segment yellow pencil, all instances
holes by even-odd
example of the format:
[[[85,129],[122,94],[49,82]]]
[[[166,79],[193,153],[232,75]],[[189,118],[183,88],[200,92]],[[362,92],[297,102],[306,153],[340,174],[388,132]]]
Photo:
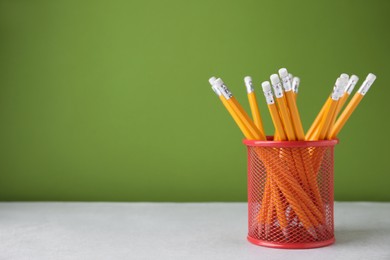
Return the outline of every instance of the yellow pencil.
[[[272,120],[276,131],[280,140],[287,140],[285,132],[283,128],[282,122],[279,116],[279,115],[274,99],[270,83],[266,81],[262,83],[262,87],[266,100],[267,105],[269,109],[271,117]]]
[[[337,105],[336,110],[330,124],[327,135],[327,139],[331,138],[330,133],[336,121],[339,114],[345,103],[349,97],[355,86],[358,80],[358,78],[356,75],[352,75],[348,82],[348,83],[345,88],[344,93],[340,99],[339,100]]]
[[[341,83],[340,84],[339,95],[339,99],[337,100],[335,108],[330,115],[330,117],[329,124],[325,127],[322,130],[323,135],[319,134],[321,135],[321,140],[326,138],[330,132],[331,126],[332,128],[334,124],[337,117],[337,111],[340,107],[341,103],[342,96],[343,97],[348,86],[349,79],[349,75],[345,73],[342,73],[339,78],[340,78]]]
[[[330,95],[318,114],[305,136],[305,140],[309,140],[313,138],[313,136],[320,133],[319,129],[320,123],[321,123],[324,116],[324,114],[329,108],[332,102],[332,100],[331,95]],[[346,74],[344,73],[340,75],[340,78],[345,79],[349,78],[350,77]],[[335,119],[332,114],[332,116],[330,120],[330,125],[334,125],[333,119]],[[335,112],[337,112],[337,110],[340,106],[340,99],[337,103]],[[329,126],[327,130],[329,130]],[[347,84],[347,82],[344,83]]]
[[[287,102],[291,117],[297,140],[304,140],[305,138],[304,131],[303,129],[301,120],[296,102],[292,88],[291,83],[289,79],[288,73],[286,69],[284,68],[283,68],[279,70],[279,74],[282,81],[282,84],[284,88],[284,93],[286,97]]]
[[[332,101],[331,97],[329,96],[318,114],[317,115],[311,126],[307,132],[305,136],[305,140],[310,140],[313,136],[318,130],[318,126],[320,125],[322,119],[325,112],[329,107]]]
[[[242,122],[256,140],[264,140],[266,139],[264,135],[259,131],[242,107],[234,97],[230,91],[220,78],[219,78],[214,81],[214,86],[216,86],[226,100],[227,102],[233,110],[238,116]]]
[[[296,77],[295,76],[292,80],[292,91],[294,92],[294,96],[295,100],[297,99],[299,86],[300,84],[300,78]]]
[[[255,138],[249,131],[245,126],[238,116],[234,111],[217,87],[213,85],[213,84],[216,79],[215,77],[211,77],[209,81],[212,85],[212,89],[215,93],[220,99],[222,103],[226,109],[232,117],[235,122],[247,140],[254,140]]]
[[[257,100],[252,83],[252,79],[249,75],[244,78],[245,85],[247,90],[247,94],[250,106],[251,112],[255,126],[257,127],[263,136],[265,136],[265,133],[260,113],[258,106]]]
[[[288,108],[286,100],[283,96],[283,92],[282,85],[279,78],[277,74],[273,74],[270,78],[272,83],[272,87],[273,87],[276,99],[280,113],[281,118],[283,123],[284,129],[286,132],[287,138],[290,142],[291,141],[297,140],[296,139],[291,119],[290,117]],[[279,130],[278,133],[280,133]]]
[[[375,81],[376,77],[374,74],[370,73],[357,92],[348,104],[336,122],[330,133],[329,138],[330,139],[336,138],[338,134],[341,130],[351,115],[370,88],[374,81]]]
[[[343,87],[343,80],[340,78],[338,78],[335,85],[334,89],[330,97],[331,101],[329,107],[327,107],[321,120],[321,122],[318,129],[309,139],[311,141],[319,140],[323,140],[325,138],[327,129],[328,129],[332,115],[334,114],[337,104],[338,100],[340,97],[342,93]]]
[[[342,108],[352,92],[357,83],[359,79],[356,75],[352,75],[349,80],[344,92],[343,96],[341,97],[339,102],[340,104],[340,105],[336,111],[337,115],[339,114]]]

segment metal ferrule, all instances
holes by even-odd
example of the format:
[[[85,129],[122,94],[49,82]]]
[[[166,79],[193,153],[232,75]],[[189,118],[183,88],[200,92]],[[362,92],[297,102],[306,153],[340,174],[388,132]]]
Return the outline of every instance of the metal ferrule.
[[[293,81],[292,85],[292,89],[294,93],[298,93],[298,86],[297,81]]]
[[[223,85],[218,86],[218,89],[227,100],[233,97],[232,93],[230,91],[227,87],[227,86],[223,84]]]
[[[273,87],[276,98],[280,98],[283,97],[283,90],[282,85],[279,81],[279,83],[275,84],[276,85],[272,84],[272,88]]]
[[[272,91],[271,90],[269,91],[264,92],[264,94],[266,101],[267,104],[273,104],[275,103]]]
[[[291,84],[293,80],[293,76],[291,73],[290,75],[289,73],[288,78],[290,82]]]
[[[349,85],[346,87],[346,94],[347,92],[349,96],[352,92],[357,83],[357,81],[351,81],[347,84]]]
[[[350,83],[347,87],[347,91],[345,91],[349,94],[347,95],[351,95],[351,94],[356,85],[357,81],[354,81],[350,82]]]
[[[331,98],[335,101],[339,100],[340,96],[344,93],[342,93],[343,88],[342,87],[334,86],[333,93],[332,91]]]
[[[291,82],[288,76],[283,78],[282,77],[282,82],[284,90],[287,92],[292,90]]]
[[[247,92],[248,94],[254,92],[254,88],[253,87],[252,82],[247,83],[249,84],[245,84],[246,86]]]
[[[358,91],[358,93],[362,94],[360,95],[364,95],[366,94],[373,83],[373,82],[366,80],[362,83],[362,84]]]

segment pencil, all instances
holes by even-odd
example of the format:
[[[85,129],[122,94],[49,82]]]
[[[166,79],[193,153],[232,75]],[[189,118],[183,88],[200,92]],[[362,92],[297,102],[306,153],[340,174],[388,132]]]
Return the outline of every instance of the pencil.
[[[374,82],[376,78],[375,74],[370,73],[366,78],[357,92],[348,104],[340,116],[337,120],[334,126],[331,131],[330,135],[330,139],[336,138],[336,137],[339,133],[358,105],[370,88],[371,86]]]
[[[296,140],[294,131],[289,113],[287,103],[285,99],[283,97],[283,92],[282,85],[279,78],[277,74],[273,74],[270,78],[275,95],[283,125],[286,132],[287,138],[290,142]],[[279,129],[278,132],[280,134]]]
[[[341,97],[339,102],[340,104],[340,105],[336,111],[337,116],[338,115],[343,107],[345,103],[349,97],[357,83],[359,79],[356,75],[352,75],[349,80],[344,93],[342,97]]]
[[[297,99],[299,84],[300,86],[300,78],[296,77],[294,77],[291,84],[292,84],[292,90],[294,93],[294,98]]]
[[[257,140],[264,140],[266,139],[264,135],[262,135],[244,110],[227,87],[223,82],[222,79],[219,78],[214,81],[214,86],[216,86],[228,103],[235,113],[237,114],[241,121],[249,131],[256,141]]]
[[[341,103],[340,103],[342,98],[345,94],[346,89],[348,86],[349,79],[349,75],[345,73],[342,73],[339,78],[340,78],[341,84],[340,82],[339,97],[336,103],[334,111],[330,114],[330,117],[329,124],[321,130],[323,130],[323,135],[321,135],[320,139],[322,140],[326,138],[330,132],[330,130],[333,126],[337,117],[337,111],[340,107]]]
[[[332,119],[328,130],[327,139],[329,139],[331,138],[331,134],[330,133],[334,125],[339,114],[345,103],[349,97],[355,86],[358,80],[358,78],[356,75],[352,75],[348,82],[348,83],[345,88],[344,93],[338,102],[335,113]]]
[[[216,79],[217,78],[213,77],[209,79],[210,84],[212,85],[212,89],[214,92],[220,99],[222,103],[226,109],[232,117],[235,122],[247,140],[254,140],[255,138],[250,132],[247,128],[243,123],[239,117],[224,97],[221,92],[214,84],[214,83]]]
[[[258,128],[262,135],[262,136],[266,136],[265,135],[264,129],[261,117],[255,92],[252,83],[252,79],[249,75],[244,78],[245,85],[247,90],[247,94],[250,106],[251,112],[255,126]]]
[[[282,84],[284,88],[284,91],[286,98],[292,121],[293,126],[295,131],[297,140],[301,140],[301,141],[305,139],[304,131],[302,125],[301,119],[299,113],[295,98],[294,99],[294,94],[288,74],[287,69],[283,68],[279,70],[279,74],[282,81]]]
[[[335,111],[337,104],[338,99],[341,95],[343,80],[339,78],[338,78],[335,84],[335,86],[332,93],[330,97],[330,104],[326,109],[317,130],[309,139],[311,141],[321,140],[325,137],[327,128],[329,127],[329,122],[330,124],[331,117]]]
[[[278,110],[277,110],[270,83],[266,81],[262,83],[262,87],[266,101],[275,129],[277,132],[281,140],[286,140],[286,136],[281,120],[279,116]]]
[[[312,124],[305,136],[305,140],[309,140],[313,138],[313,136],[319,136],[320,132],[319,127],[321,123],[325,113],[329,108],[332,102],[332,100],[331,96],[329,96],[326,102],[323,106],[319,113]],[[350,77],[346,74],[344,73],[340,75],[341,81],[342,79],[342,84],[346,84],[348,83],[343,80],[348,78]],[[334,123],[334,116],[333,116],[335,113],[332,113],[329,125],[333,125]],[[337,101],[337,103],[335,111],[336,112],[339,107],[339,105],[340,101]],[[327,127],[327,129],[325,130],[327,130],[331,127]],[[336,88],[334,87],[333,91]]]
[[[283,234],[286,238],[288,237],[288,233],[287,228],[288,224],[287,221],[285,213],[284,215],[285,210],[281,197],[280,190],[274,181],[271,178],[271,187],[273,187],[271,193],[272,191],[272,198],[274,199],[275,203],[275,209],[278,221]]]
[[[324,114],[330,105],[332,101],[331,97],[329,96],[318,114],[317,115],[311,126],[308,131],[307,131],[305,136],[305,140],[310,140],[318,131],[318,127],[320,124]],[[318,134],[319,136],[319,133]]]

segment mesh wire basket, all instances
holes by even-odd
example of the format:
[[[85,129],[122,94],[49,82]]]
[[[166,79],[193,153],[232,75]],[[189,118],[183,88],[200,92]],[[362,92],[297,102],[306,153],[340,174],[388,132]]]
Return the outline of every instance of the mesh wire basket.
[[[334,243],[334,227],[333,206],[334,202],[333,189],[334,147],[339,140],[309,141],[254,141],[244,140],[248,150],[248,240],[254,244],[271,247],[284,248],[311,248],[325,246]]]

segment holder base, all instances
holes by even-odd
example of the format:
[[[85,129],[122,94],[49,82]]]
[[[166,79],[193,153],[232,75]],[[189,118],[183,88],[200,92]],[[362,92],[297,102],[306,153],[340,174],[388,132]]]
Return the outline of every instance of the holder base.
[[[306,243],[290,243],[292,244],[284,243],[279,243],[255,239],[249,236],[247,236],[247,240],[251,243],[260,246],[283,249],[306,249],[324,247],[332,244],[336,241],[334,237],[331,239],[323,241]]]

